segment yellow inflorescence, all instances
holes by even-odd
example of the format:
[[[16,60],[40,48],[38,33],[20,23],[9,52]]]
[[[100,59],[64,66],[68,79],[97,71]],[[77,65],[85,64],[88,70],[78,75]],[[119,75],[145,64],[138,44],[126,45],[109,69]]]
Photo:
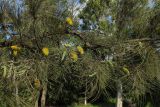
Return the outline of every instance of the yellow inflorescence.
[[[18,52],[17,50],[13,50],[13,56],[17,56]]]
[[[129,75],[130,74],[129,70],[125,67],[122,68],[124,73]]]
[[[73,25],[73,21],[72,18],[69,17],[67,18],[66,19],[67,24],[72,25]]]
[[[43,47],[45,48],[42,48],[42,52],[44,56],[48,56],[49,54],[49,49],[47,47]]]
[[[13,50],[20,50],[21,48],[16,45],[12,45],[11,48]]]
[[[17,56],[18,52],[21,48],[16,45],[12,45],[11,47],[13,55],[15,58]]]
[[[84,50],[81,46],[77,46],[77,49],[78,51],[81,55],[84,54]]]
[[[39,79],[35,79],[34,82],[35,89],[36,87],[37,89],[41,87],[40,86],[41,84]]]
[[[70,37],[70,34],[66,34],[66,37]]]
[[[78,60],[78,56],[76,52],[72,51],[70,54],[70,58],[74,60],[72,61],[77,61]]]
[[[108,61],[108,63],[110,67],[114,67],[113,63],[111,62],[113,61]]]
[[[64,44],[65,47],[71,47],[71,45],[69,44]]]

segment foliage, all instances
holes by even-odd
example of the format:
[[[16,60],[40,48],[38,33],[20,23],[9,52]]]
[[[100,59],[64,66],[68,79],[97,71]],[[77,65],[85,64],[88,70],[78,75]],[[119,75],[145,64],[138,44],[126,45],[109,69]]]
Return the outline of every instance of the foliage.
[[[104,95],[109,97],[117,91],[117,86],[119,82],[122,83],[124,100],[130,100],[138,105],[142,97],[146,98],[148,94],[153,95],[159,91],[160,71],[159,67],[160,63],[159,56],[159,1],[155,1],[156,6],[148,7],[148,2],[145,0],[82,0],[77,5],[85,5],[82,9],[76,7],[78,1],[70,0],[23,0],[20,4],[15,2],[15,0],[10,1],[0,1],[0,21],[1,25],[0,30],[0,81],[1,79],[0,88],[1,92],[0,97],[0,106],[7,107],[18,107],[22,106],[30,107],[34,106],[36,107],[40,106],[62,104],[66,105],[74,102],[78,102],[82,99],[80,102],[93,101]],[[11,25],[15,28],[9,31]],[[13,33],[14,29],[18,34]],[[82,23],[78,23],[81,18]],[[87,106],[92,107],[92,105]]]

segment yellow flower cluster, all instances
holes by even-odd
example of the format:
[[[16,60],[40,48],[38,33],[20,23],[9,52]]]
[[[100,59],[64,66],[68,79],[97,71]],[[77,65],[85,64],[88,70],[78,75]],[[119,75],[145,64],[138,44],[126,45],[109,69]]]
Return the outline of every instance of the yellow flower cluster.
[[[71,47],[71,45],[69,44],[64,44],[65,47]]]
[[[110,67],[114,67],[113,63],[111,62],[113,61],[108,61],[108,63]]]
[[[130,74],[129,70],[125,67],[122,68],[124,73],[128,75]]]
[[[43,47],[45,48],[42,48],[42,52],[44,56],[48,56],[49,54],[49,49],[47,47]]]
[[[13,50],[17,50],[17,51],[21,49],[21,48],[16,45],[12,45],[11,48]]]
[[[39,89],[41,84],[39,79],[35,79],[34,82],[34,84],[35,88]]]
[[[66,34],[66,37],[70,37],[70,34]]]
[[[79,52],[82,56],[84,54],[84,50],[81,46],[77,46],[78,53]]]
[[[73,25],[73,21],[72,18],[68,17],[66,19],[67,24],[72,25]]]
[[[78,46],[77,45],[76,50],[70,52],[69,54],[70,58],[74,61],[77,61],[78,60],[78,56],[79,54],[82,55],[84,54],[84,50],[81,46]],[[66,20],[66,22],[67,24],[72,26],[74,24],[72,18],[71,17],[67,17]],[[71,45],[70,44],[66,44],[63,46],[67,47],[71,47]],[[68,34],[65,35],[68,37],[70,37],[70,35]],[[63,58],[62,57],[62,59],[63,59]]]
[[[18,52],[19,51],[13,50],[13,56],[17,56]]]
[[[78,60],[78,56],[76,52],[72,51],[70,54],[70,58],[74,60],[72,61],[77,61]]]
[[[78,53],[82,55],[84,54],[84,51],[82,47],[81,46],[77,46],[77,50],[73,51],[71,51],[69,55],[70,55],[70,57],[73,61],[77,61],[78,59]]]
[[[16,45],[12,45],[11,48],[13,51],[13,56],[17,56],[18,52],[21,48]]]

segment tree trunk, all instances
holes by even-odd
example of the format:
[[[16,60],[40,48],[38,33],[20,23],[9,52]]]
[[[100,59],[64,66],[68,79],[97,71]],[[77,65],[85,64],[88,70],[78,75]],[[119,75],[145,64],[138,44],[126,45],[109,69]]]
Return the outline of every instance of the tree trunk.
[[[17,107],[21,107],[20,106],[19,93],[17,82],[15,83],[15,87],[16,99]]]
[[[34,107],[40,107],[39,100],[40,98],[41,100],[40,96],[41,98],[41,90],[40,89],[38,90],[34,93],[32,97],[35,98],[35,102]]]
[[[34,98],[36,94],[35,104],[34,107],[39,107],[39,103],[40,95],[41,92],[39,91],[41,90],[37,91],[35,95],[33,95],[33,99]]]
[[[41,101],[41,107],[45,107],[46,101],[47,88],[47,83],[43,88],[42,92]]]
[[[35,103],[35,107],[38,107],[38,98]]]
[[[15,95],[16,99],[15,97],[16,102],[16,106],[19,107],[20,107],[19,95],[18,84],[16,80],[16,72],[17,71],[13,70],[13,83],[15,87],[15,91],[14,89],[15,93]]]
[[[87,77],[86,80],[86,84],[85,91],[85,95],[84,104],[87,105]]]
[[[123,106],[122,97],[122,83],[119,81],[117,85],[117,106],[115,107],[122,107]]]

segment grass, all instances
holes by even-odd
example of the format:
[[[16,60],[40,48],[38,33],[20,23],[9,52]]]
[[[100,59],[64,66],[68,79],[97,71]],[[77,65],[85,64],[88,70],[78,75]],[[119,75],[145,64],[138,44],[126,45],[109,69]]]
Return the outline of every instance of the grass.
[[[77,105],[79,104],[75,104],[70,107],[101,107],[99,106],[90,104],[84,105],[85,104],[81,104]]]

